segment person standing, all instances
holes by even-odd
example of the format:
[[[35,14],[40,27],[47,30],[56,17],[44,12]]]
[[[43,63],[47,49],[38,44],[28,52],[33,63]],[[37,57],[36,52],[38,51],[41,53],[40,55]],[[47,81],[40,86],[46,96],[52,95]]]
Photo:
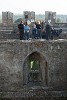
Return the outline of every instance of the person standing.
[[[27,40],[29,39],[30,35],[30,28],[28,24],[26,23],[28,22],[25,22],[24,29],[24,39]]]
[[[24,25],[22,20],[18,26],[19,31],[20,35],[20,40],[23,40],[24,32]]]
[[[41,37],[41,25],[39,20],[36,24],[37,31],[37,35],[38,37],[36,38],[40,39]]]
[[[46,35],[46,40],[52,39],[51,38],[51,25],[50,24],[46,24],[46,29],[45,27]]]
[[[36,25],[34,24],[32,28],[32,37],[33,39],[37,39],[38,36],[37,31]]]

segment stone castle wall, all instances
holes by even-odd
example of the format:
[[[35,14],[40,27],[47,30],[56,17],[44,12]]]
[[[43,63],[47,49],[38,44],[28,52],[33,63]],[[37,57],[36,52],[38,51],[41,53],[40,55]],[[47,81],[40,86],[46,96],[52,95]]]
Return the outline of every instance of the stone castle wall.
[[[0,92],[2,93],[6,91],[8,92],[17,91],[21,91],[26,85],[27,87],[27,76],[28,74],[27,61],[30,55],[34,53],[35,54],[40,55],[38,56],[39,58],[41,71],[42,75],[42,80],[44,88],[45,87],[51,87],[53,91],[54,90],[61,91],[67,90],[67,40],[63,40],[63,39],[61,40],[55,40],[51,41],[50,39],[50,41],[44,40],[40,41],[42,40],[31,40],[27,41],[26,39],[26,41],[22,40],[23,41],[17,40],[12,40],[4,41],[0,41]],[[24,82],[25,80],[26,84],[24,86]],[[0,99],[2,95],[0,93]],[[47,66],[46,64],[47,62]]]

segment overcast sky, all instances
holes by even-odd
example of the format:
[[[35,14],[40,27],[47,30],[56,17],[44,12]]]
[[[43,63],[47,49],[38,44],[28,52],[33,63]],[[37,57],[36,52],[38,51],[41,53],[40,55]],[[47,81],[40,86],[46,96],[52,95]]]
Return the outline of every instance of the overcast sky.
[[[35,14],[45,14],[45,11],[52,11],[57,13],[58,14],[66,14],[67,16],[67,0],[0,0],[0,14],[2,14],[2,11],[9,11],[15,14],[23,14],[23,11],[35,11]]]

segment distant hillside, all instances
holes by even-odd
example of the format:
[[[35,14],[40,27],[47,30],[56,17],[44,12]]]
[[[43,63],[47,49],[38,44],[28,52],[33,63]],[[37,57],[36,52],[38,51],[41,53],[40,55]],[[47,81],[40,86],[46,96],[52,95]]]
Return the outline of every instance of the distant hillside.
[[[21,14],[17,14],[16,16],[15,14],[13,18],[14,20],[15,21],[20,18],[23,18],[23,15]]]
[[[67,15],[56,15],[56,20],[58,18],[63,22],[67,22]]]
[[[62,22],[67,22],[67,15],[56,15],[56,19],[58,19],[58,17],[61,21]],[[43,14],[36,14],[35,17],[36,20],[45,20],[45,15]],[[19,14],[18,15],[14,15],[14,21],[20,18],[23,18],[23,15]]]
[[[44,21],[45,19],[45,15],[43,14],[37,14],[39,15],[35,15],[35,19],[38,20],[38,19]]]
[[[39,15],[35,15],[35,19],[38,20],[36,19],[43,20],[45,19],[45,15],[37,14]],[[14,19],[13,17],[14,21],[15,21],[20,18],[24,19],[23,18],[23,15],[21,14],[17,14],[19,15],[14,15]]]
[[[62,23],[63,22],[67,22],[67,15],[56,15],[56,19],[60,19]],[[36,19],[45,20],[45,15],[44,15],[38,14],[40,15],[36,15]]]

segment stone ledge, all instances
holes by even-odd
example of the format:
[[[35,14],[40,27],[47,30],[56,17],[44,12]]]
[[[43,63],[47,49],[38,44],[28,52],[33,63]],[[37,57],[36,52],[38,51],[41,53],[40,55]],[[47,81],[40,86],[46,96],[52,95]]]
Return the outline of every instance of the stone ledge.
[[[35,97],[40,97],[38,98],[43,97],[60,97],[67,98],[67,91],[47,91],[49,90],[46,91],[42,89],[43,90],[36,90],[38,89],[34,90],[32,89],[28,91],[26,90],[27,91],[17,92],[0,92],[0,98],[22,98]]]

